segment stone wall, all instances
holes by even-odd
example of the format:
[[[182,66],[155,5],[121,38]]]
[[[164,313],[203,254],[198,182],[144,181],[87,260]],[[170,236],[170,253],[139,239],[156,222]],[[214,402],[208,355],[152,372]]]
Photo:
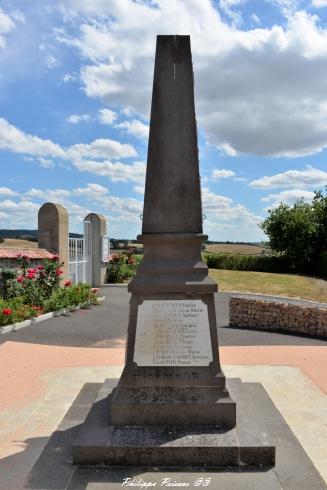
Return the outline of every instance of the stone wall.
[[[260,329],[272,331],[282,331],[307,335],[327,338],[327,308],[312,304],[312,305],[297,304],[246,298],[230,297],[230,327],[256,329]]]

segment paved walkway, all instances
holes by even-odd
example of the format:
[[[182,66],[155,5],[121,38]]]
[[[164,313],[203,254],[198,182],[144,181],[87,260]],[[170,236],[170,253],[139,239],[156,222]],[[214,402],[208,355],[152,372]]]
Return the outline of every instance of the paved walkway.
[[[59,444],[53,450],[61,462],[57,459],[58,468],[51,471],[49,467],[42,474],[42,467],[46,468],[43,450],[53,441],[52,434],[76,398],[82,396],[79,417],[86,413],[96,393],[96,387],[107,377],[119,377],[124,361],[124,351],[128,314],[128,294],[125,288],[103,288],[107,298],[104,304],[92,309],[76,312],[66,317],[57,317],[19,331],[0,336],[0,490],[19,490],[23,488],[53,489],[72,488],[104,489],[121,487],[122,480],[108,481],[108,475],[101,479],[96,469],[70,482],[71,475],[65,479],[72,467],[67,456],[67,448]],[[274,333],[228,329],[228,294],[218,294],[216,298],[221,361],[227,376],[262,384],[314,465],[315,470],[327,482],[327,359],[327,345],[325,341]],[[229,476],[234,486],[224,486],[222,477],[208,488],[262,489],[277,488],[304,490],[322,489],[327,488],[317,477],[313,487],[306,486],[304,475],[300,481],[295,477],[301,470],[297,470],[288,483],[276,484],[270,473],[264,474]],[[50,481],[56,472],[61,479],[58,487]],[[83,389],[88,386],[90,390],[82,397]],[[37,461],[28,483],[26,479]],[[45,485],[44,480],[49,477],[49,484]]]

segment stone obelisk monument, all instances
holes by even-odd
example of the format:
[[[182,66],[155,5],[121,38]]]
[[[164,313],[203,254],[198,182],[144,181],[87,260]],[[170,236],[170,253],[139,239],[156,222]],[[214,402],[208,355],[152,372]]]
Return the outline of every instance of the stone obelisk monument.
[[[129,287],[132,294],[125,368],[111,405],[111,424],[116,425],[160,425],[164,424],[207,425],[227,428],[235,426],[236,420],[235,404],[230,398],[225,386],[225,379],[219,363],[214,293],[217,289],[216,283],[208,277],[208,269],[201,259],[201,244],[208,237],[202,233],[202,213],[196,125],[194,102],[194,85],[190,41],[189,36],[158,36],[156,52],[144,203],[142,235],[137,238],[144,244],[144,259]]]
[[[229,395],[219,360],[214,294],[218,285],[208,277],[208,269],[201,259],[201,244],[207,238],[202,229],[202,212],[194,97],[194,80],[189,36],[158,36],[156,52],[142,230],[139,240],[144,244],[144,259],[129,287],[131,294],[128,333],[125,366],[117,387],[111,379],[105,383],[93,407],[80,437],[74,445],[74,462],[78,464],[145,465],[172,466],[185,465],[236,466],[240,465],[240,447],[236,430],[236,405]]]

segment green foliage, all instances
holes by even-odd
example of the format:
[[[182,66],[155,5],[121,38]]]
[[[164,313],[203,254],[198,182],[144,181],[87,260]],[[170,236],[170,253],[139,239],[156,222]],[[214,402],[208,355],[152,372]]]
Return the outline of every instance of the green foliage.
[[[38,314],[38,310],[34,308],[29,305],[24,304],[23,298],[19,297],[7,300],[0,299],[0,326],[4,326],[10,324],[23,321],[30,318],[34,317]]]
[[[8,289],[10,286],[13,279],[16,279],[17,275],[17,271],[15,269],[7,268],[2,268],[0,271],[0,293],[3,298],[6,299],[8,298]]]
[[[321,276],[326,278],[327,280],[327,251],[319,255],[317,262],[316,273]]]
[[[46,300],[44,305],[45,311],[59,311],[71,307],[75,307],[79,305],[83,307],[89,307],[93,304],[97,304],[97,290],[93,289],[87,284],[76,284],[68,287],[60,288],[55,291],[50,298]]]
[[[107,282],[112,283],[121,283],[130,279],[135,276],[138,264],[141,262],[143,257],[134,255],[132,250],[128,250],[127,252],[112,255],[110,260],[107,265]]]
[[[92,289],[89,285],[85,284],[71,285],[71,281],[66,281],[67,287],[57,288],[49,298],[44,300],[43,307],[36,305],[25,304],[25,296],[20,296],[5,300],[0,298],[0,326],[21,322],[22,321],[36,316],[44,312],[57,311],[74,307],[79,306],[83,308],[90,308],[90,306],[98,304],[98,291],[96,288]]]
[[[244,271],[275,272],[289,272],[291,269],[291,264],[287,257],[275,255],[267,256],[218,253],[213,254],[204,254],[204,259],[210,269],[222,269]]]
[[[317,262],[319,255],[327,249],[327,197],[320,191],[315,193],[313,201],[309,203],[300,200],[295,203],[293,207],[282,203],[275,209],[269,211],[269,215],[263,222],[261,227],[270,239],[269,243],[270,247],[273,251],[286,256],[289,260],[294,270],[305,272],[313,271]]]
[[[46,299],[50,297],[55,290],[59,288],[60,278],[62,271],[60,267],[64,264],[59,264],[58,256],[54,255],[52,259],[44,260],[42,265],[35,267],[29,267],[30,261],[26,255],[18,255],[19,267],[22,272],[19,276],[16,270],[6,271],[4,276],[2,273],[3,290],[2,294],[4,298],[14,298],[19,296],[24,298],[24,303],[36,306],[43,306]]]

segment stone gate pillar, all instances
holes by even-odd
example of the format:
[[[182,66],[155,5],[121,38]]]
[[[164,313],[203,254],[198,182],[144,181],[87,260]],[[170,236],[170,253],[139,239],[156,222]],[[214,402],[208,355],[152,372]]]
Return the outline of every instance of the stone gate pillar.
[[[69,277],[68,263],[69,261],[68,240],[69,235],[68,226],[68,214],[66,209],[62,205],[48,202],[43,204],[39,210],[38,217],[38,247],[47,249],[58,255],[61,262],[64,262],[62,279],[66,281]]]
[[[107,222],[106,218],[102,215],[94,213],[90,213],[84,218],[84,222],[86,221],[91,222],[91,237],[92,259],[92,287],[99,287],[105,282],[106,270],[106,263],[102,261],[101,245],[102,237],[106,235],[107,231]]]

